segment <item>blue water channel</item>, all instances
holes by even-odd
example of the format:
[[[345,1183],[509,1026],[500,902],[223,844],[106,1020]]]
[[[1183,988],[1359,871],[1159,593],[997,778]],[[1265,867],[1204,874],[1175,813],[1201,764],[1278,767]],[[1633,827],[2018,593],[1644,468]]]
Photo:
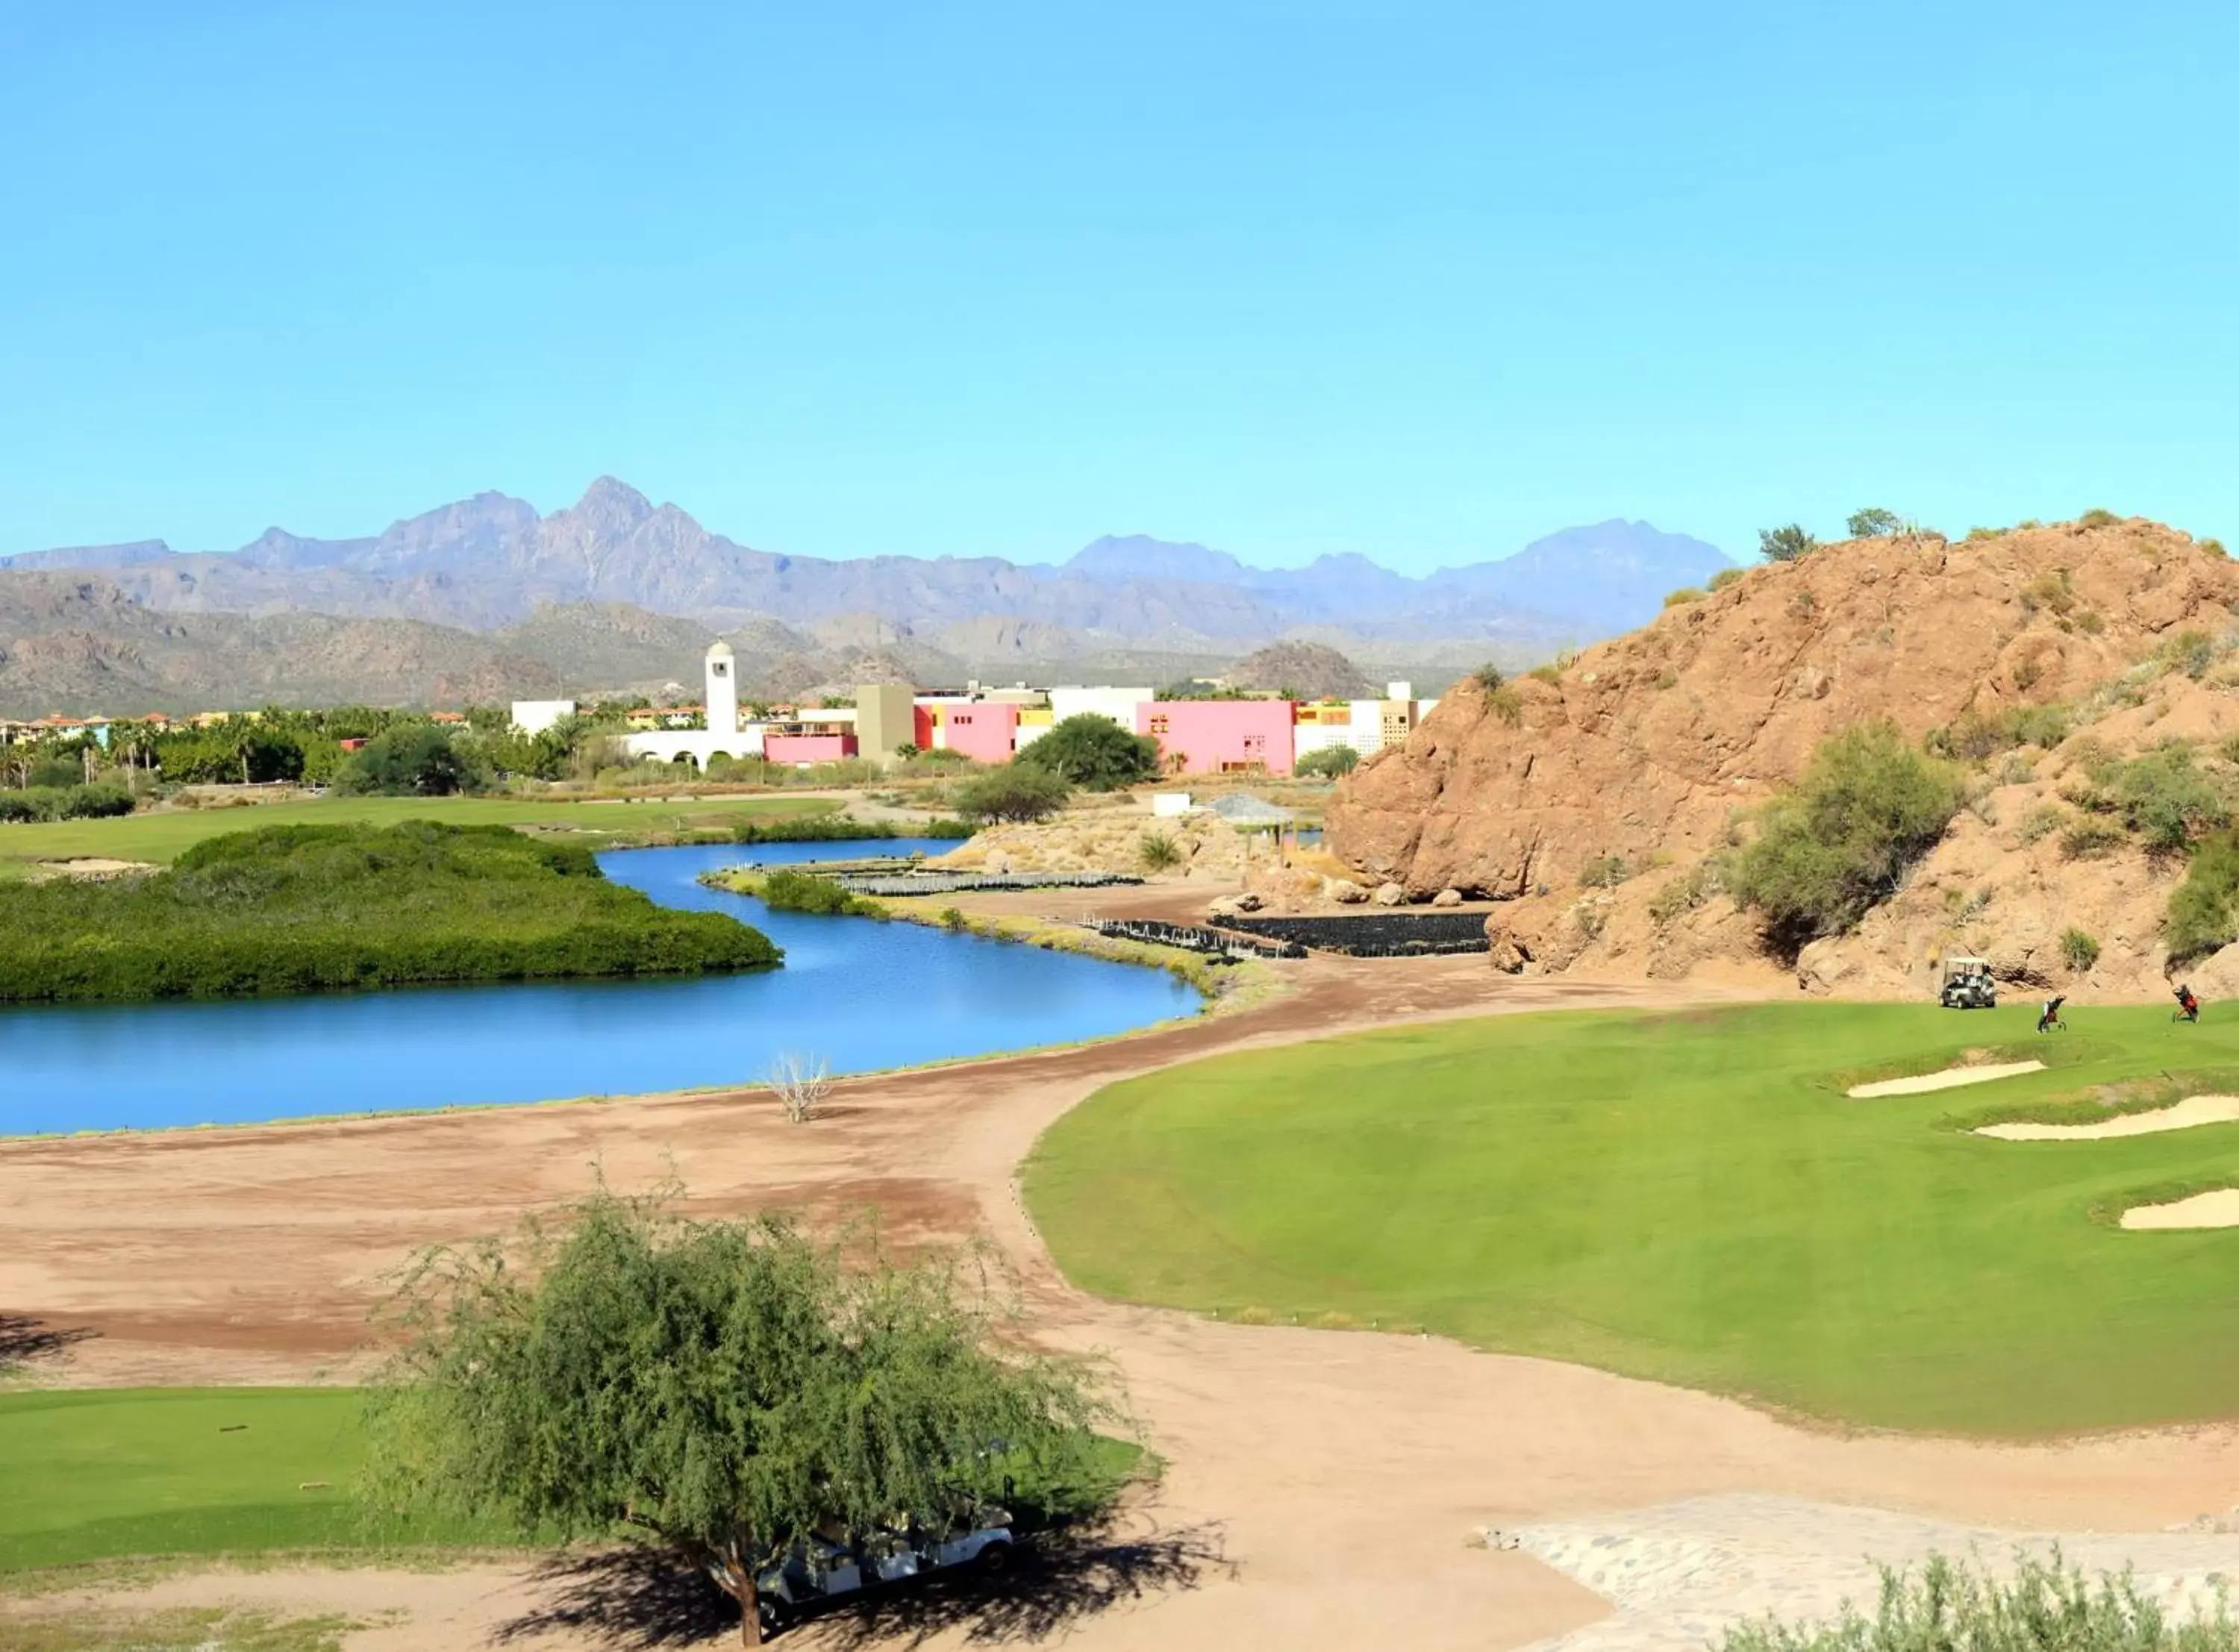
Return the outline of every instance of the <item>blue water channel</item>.
[[[953,843],[897,841],[653,848],[601,855],[606,874],[668,906],[729,911],[768,933],[787,952],[783,968],[754,974],[669,980],[515,984],[268,998],[0,1009],[0,1135],[242,1123],[345,1113],[508,1103],[754,1082],[781,1049],[820,1057],[843,1073],[1103,1037],[1196,1011],[1198,993],[1162,972],[944,932],[916,924],[772,912],[758,901],[700,886],[701,872],[747,860],[795,862],[866,853],[940,853]]]

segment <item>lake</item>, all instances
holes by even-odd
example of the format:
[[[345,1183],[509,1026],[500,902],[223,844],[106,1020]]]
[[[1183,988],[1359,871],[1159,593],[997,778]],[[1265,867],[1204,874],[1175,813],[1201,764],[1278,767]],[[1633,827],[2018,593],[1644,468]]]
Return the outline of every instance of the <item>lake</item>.
[[[784,968],[750,975],[605,982],[525,983],[264,998],[0,1009],[0,1135],[253,1122],[335,1114],[530,1101],[755,1083],[781,1050],[826,1058],[834,1072],[857,1072],[1107,1036],[1197,1011],[1199,994],[1163,972],[958,934],[916,924],[769,912],[760,901],[700,886],[701,872],[747,860],[773,863],[950,849],[953,842],[874,841],[614,851],[599,858],[608,876],[669,906],[734,912],[786,949]]]

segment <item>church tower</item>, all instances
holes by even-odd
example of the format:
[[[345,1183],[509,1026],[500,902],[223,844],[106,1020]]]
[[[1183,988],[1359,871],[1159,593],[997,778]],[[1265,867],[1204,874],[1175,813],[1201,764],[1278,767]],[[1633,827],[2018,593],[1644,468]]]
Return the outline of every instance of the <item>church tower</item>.
[[[708,648],[706,654],[704,704],[706,711],[706,727],[712,733],[727,735],[738,732],[738,696],[734,652],[728,644],[719,640]]]

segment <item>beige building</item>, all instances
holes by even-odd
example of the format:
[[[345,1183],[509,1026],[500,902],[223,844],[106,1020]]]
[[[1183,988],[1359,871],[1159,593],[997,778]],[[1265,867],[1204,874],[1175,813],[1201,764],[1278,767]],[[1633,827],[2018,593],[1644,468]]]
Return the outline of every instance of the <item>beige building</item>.
[[[882,763],[894,762],[898,747],[917,743],[914,688],[905,685],[865,685],[857,687],[854,728],[858,756]]]

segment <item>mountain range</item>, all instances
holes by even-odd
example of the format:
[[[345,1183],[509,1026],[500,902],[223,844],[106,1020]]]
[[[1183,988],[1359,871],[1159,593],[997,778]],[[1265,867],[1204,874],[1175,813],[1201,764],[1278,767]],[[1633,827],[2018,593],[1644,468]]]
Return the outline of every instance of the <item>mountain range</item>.
[[[1287,569],[1256,568],[1220,550],[1139,535],[1100,538],[1058,565],[984,557],[818,559],[760,551],[708,531],[688,514],[608,476],[571,506],[541,515],[525,501],[490,492],[399,521],[375,536],[320,541],[274,527],[236,551],[176,552],[161,540],[50,550],[0,558],[0,707],[90,693],[104,680],[94,659],[113,654],[115,692],[236,701],[303,697],[313,683],[351,681],[351,649],[363,653],[363,696],[424,700],[468,684],[589,691],[690,680],[704,640],[724,634],[741,653],[742,680],[773,693],[798,693],[825,680],[904,677],[922,682],[1097,668],[1140,680],[1202,673],[1281,638],[1334,647],[1379,669],[1450,673],[1488,657],[1515,664],[1636,626],[1657,612],[1664,594],[1730,565],[1714,546],[1628,521],[1564,530],[1507,557],[1412,578],[1349,554]]]

